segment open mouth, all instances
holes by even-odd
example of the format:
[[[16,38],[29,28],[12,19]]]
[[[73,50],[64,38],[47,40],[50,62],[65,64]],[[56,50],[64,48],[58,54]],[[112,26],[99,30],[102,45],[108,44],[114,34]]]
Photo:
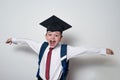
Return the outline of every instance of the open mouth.
[[[50,41],[50,46],[54,46],[56,42],[57,41],[51,40]]]

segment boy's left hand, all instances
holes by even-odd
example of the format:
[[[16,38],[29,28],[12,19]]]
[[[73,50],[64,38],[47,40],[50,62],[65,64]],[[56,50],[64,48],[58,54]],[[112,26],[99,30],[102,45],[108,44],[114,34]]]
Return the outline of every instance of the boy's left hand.
[[[106,54],[113,55],[114,54],[112,50],[108,48],[106,50]]]

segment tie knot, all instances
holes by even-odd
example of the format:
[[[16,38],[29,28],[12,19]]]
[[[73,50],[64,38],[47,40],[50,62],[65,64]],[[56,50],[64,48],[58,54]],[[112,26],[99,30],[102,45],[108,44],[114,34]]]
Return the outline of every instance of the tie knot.
[[[52,51],[54,49],[50,47],[49,50]]]

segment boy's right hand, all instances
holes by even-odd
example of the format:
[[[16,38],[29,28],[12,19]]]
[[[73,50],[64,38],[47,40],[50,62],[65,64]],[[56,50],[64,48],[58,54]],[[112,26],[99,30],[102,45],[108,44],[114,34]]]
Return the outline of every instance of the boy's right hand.
[[[7,44],[11,45],[12,43],[12,38],[8,38],[10,39],[7,39],[6,44]]]

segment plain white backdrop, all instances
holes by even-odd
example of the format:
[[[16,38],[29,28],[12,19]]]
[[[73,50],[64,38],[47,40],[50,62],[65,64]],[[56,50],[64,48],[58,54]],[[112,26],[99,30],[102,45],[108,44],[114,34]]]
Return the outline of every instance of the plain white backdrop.
[[[11,37],[32,39],[39,42],[43,42],[45,40],[44,36],[46,31],[46,29],[39,25],[40,22],[44,20],[53,15],[55,15],[62,19],[74,27],[64,32],[64,38],[63,42],[65,42],[71,45],[76,46],[85,46],[89,47],[106,48],[111,48],[115,53],[115,55],[113,56],[87,55],[79,56],[75,58],[71,59],[70,66],[70,73],[68,76],[68,80],[119,80],[120,78],[119,74],[120,70],[120,45],[119,40],[120,42],[120,35],[119,37],[120,31],[120,0],[0,0],[0,80],[35,80],[36,78],[38,56],[36,53],[29,48],[24,46],[18,46],[14,45],[10,46],[6,44],[5,43],[6,39]]]

